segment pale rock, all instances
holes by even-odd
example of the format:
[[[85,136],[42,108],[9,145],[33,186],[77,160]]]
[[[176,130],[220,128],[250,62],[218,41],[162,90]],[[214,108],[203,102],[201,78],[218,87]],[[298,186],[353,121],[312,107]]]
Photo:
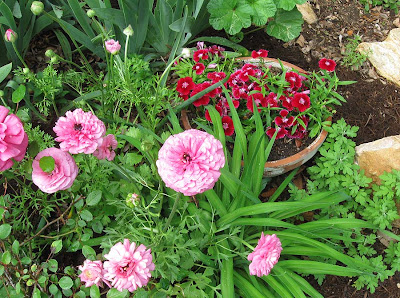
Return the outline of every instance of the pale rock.
[[[308,2],[301,4],[296,4],[297,8],[302,15],[305,22],[309,23],[307,24],[312,24],[316,22],[317,22],[318,19],[315,13],[312,8],[311,4]]]
[[[359,145],[355,148],[356,152],[356,163],[365,171],[365,175],[373,179],[373,182],[380,183],[379,176],[386,172],[391,172],[393,169],[400,170],[400,135],[395,135],[397,136],[392,136],[383,138],[372,142]]]
[[[395,28],[390,31],[387,38],[382,42],[366,42],[360,43],[357,49],[360,53],[367,55],[369,60],[376,69],[379,74],[387,79],[392,82],[400,86],[400,68],[398,67],[400,64],[400,28]]]
[[[393,26],[394,25],[399,28],[400,28],[400,18],[396,18],[393,22]]]

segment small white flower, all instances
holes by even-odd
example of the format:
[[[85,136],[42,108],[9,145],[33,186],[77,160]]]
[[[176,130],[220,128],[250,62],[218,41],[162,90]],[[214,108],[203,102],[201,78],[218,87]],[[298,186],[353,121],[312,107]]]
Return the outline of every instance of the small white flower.
[[[189,48],[183,48],[182,51],[182,57],[185,58],[190,58],[191,54],[191,52]]]

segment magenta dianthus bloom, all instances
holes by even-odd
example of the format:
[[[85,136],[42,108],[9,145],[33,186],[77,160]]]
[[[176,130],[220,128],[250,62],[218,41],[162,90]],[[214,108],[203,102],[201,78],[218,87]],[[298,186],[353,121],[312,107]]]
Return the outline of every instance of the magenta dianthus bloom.
[[[0,106],[0,171],[4,171],[12,167],[13,163],[12,158],[16,161],[20,161],[24,158],[28,144],[28,137],[24,130],[23,125],[19,118],[14,114],[8,115],[9,109],[5,108],[4,106]]]
[[[115,41],[114,39],[110,39],[110,40],[105,41],[105,46],[107,51],[112,54],[114,55],[115,54],[121,49],[121,44],[120,46],[119,41]]]
[[[78,172],[78,168],[72,156],[68,153],[61,150],[57,148],[47,148],[39,153],[35,158],[32,164],[32,177],[33,183],[39,187],[39,189],[46,193],[53,193],[57,191],[67,189],[71,187],[76,177]],[[42,170],[39,163],[40,159],[45,156],[51,156],[55,162],[53,171],[48,173]]]
[[[282,250],[281,243],[279,239],[275,234],[271,235],[264,235],[263,231],[256,247],[253,252],[248,255],[248,260],[252,261],[249,267],[250,275],[256,275],[260,277],[264,275],[268,275],[273,267],[278,261]]]
[[[97,149],[106,130],[104,123],[90,112],[85,112],[81,109],[77,109],[72,112],[67,110],[65,117],[60,117],[52,130],[57,134],[56,142],[60,142],[60,149],[70,152],[72,154],[76,154],[80,153],[91,154]]]
[[[191,129],[169,137],[159,151],[158,158],[156,162],[160,176],[167,186],[187,196],[192,196],[213,188],[215,183],[220,177],[220,169],[225,165],[225,158],[222,143],[207,132]]]
[[[100,160],[105,159],[111,161],[115,158],[115,154],[114,150],[118,147],[118,143],[116,140],[114,135],[110,134],[109,133],[106,137],[102,138],[97,149],[93,154],[96,157]]]
[[[92,285],[96,285],[100,287],[102,287],[104,282],[109,286],[111,287],[108,282],[109,281],[104,280],[104,273],[103,264],[101,261],[97,261],[85,260],[83,265],[79,266],[78,269],[82,271],[79,277],[81,281],[85,283],[85,287],[91,287]]]
[[[123,243],[119,242],[110,249],[109,253],[103,256],[109,261],[105,261],[103,267],[105,271],[104,278],[110,281],[113,287],[120,291],[126,289],[130,292],[134,291],[138,288],[146,286],[151,276],[151,272],[156,268],[152,260],[151,249],[148,249],[142,244],[137,247],[134,242],[130,243],[129,239],[125,239]]]

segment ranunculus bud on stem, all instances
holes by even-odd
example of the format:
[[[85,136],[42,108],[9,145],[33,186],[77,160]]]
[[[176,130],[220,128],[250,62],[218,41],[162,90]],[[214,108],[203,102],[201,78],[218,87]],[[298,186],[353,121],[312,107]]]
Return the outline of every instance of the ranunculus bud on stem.
[[[46,49],[45,56],[50,58],[56,55],[54,51],[50,49],[48,49],[47,51]]]
[[[34,15],[39,15],[43,12],[44,8],[44,4],[40,1],[33,1],[31,6],[31,10]]]
[[[134,33],[133,29],[131,25],[130,25],[124,29],[123,32],[126,36],[132,36]]]
[[[90,18],[93,18],[95,15],[95,11],[91,9],[90,8],[87,12],[87,16]]]
[[[18,36],[16,32],[15,32],[11,29],[7,29],[5,33],[5,36],[4,37],[7,42],[9,42],[13,43],[17,40]]]

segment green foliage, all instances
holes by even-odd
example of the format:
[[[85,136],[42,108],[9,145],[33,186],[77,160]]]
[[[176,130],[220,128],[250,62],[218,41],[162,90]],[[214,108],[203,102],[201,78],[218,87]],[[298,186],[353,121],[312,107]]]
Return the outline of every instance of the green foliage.
[[[353,70],[356,70],[363,65],[363,63],[367,60],[368,56],[367,54],[363,54],[358,51],[357,48],[361,41],[361,37],[355,34],[353,38],[349,38],[347,43],[345,47],[345,51],[344,56],[342,61],[342,65],[349,67]]]
[[[251,25],[266,27],[266,32],[273,37],[286,41],[292,40],[300,34],[303,21],[301,14],[296,8],[296,4],[300,4],[306,2],[303,0],[232,0],[227,1],[221,0],[210,0],[207,8],[210,14],[210,23],[215,29],[219,30],[224,29],[229,35],[237,35],[243,28],[247,28]]]
[[[397,14],[399,10],[400,5],[400,1],[398,0],[359,0],[360,3],[364,5],[365,12],[366,10],[368,13],[370,9],[376,6],[382,6],[385,8],[392,10]]]
[[[350,138],[355,137],[359,127],[352,127],[341,119],[326,129],[330,132],[319,152],[320,156],[316,160],[314,166],[307,168],[311,178],[307,185],[309,190],[313,192],[325,189],[336,190],[343,190],[353,199],[338,205],[332,205],[329,209],[319,213],[315,218],[329,218],[333,217],[356,218],[361,217],[376,226],[374,232],[366,234],[357,229],[352,236],[355,242],[343,241],[349,254],[359,258],[377,269],[378,274],[374,276],[363,275],[355,283],[356,288],[359,289],[366,285],[370,291],[374,292],[379,282],[393,275],[398,268],[398,256],[393,243],[387,251],[387,256],[383,260],[381,255],[376,257],[377,253],[373,246],[377,239],[375,232],[379,229],[391,228],[392,221],[399,218],[395,202],[399,201],[400,190],[399,186],[400,172],[396,170],[380,176],[381,184],[372,184],[372,179],[365,176],[358,165],[354,163],[355,153],[355,144]],[[367,260],[366,256],[373,257]],[[387,269],[388,265],[392,269]]]
[[[32,14],[30,8],[32,1],[20,1],[13,0],[9,1],[0,1],[0,13],[1,19],[0,23],[5,26],[0,27],[0,36],[4,36],[6,30],[10,28],[19,36],[14,44],[15,49],[11,43],[5,42],[3,38],[0,38],[0,52],[3,53],[0,57],[0,64],[1,66],[12,61],[14,66],[21,65],[21,62],[18,56],[24,57],[27,51],[31,41],[35,36],[48,28],[53,22],[44,16],[36,16]]]

